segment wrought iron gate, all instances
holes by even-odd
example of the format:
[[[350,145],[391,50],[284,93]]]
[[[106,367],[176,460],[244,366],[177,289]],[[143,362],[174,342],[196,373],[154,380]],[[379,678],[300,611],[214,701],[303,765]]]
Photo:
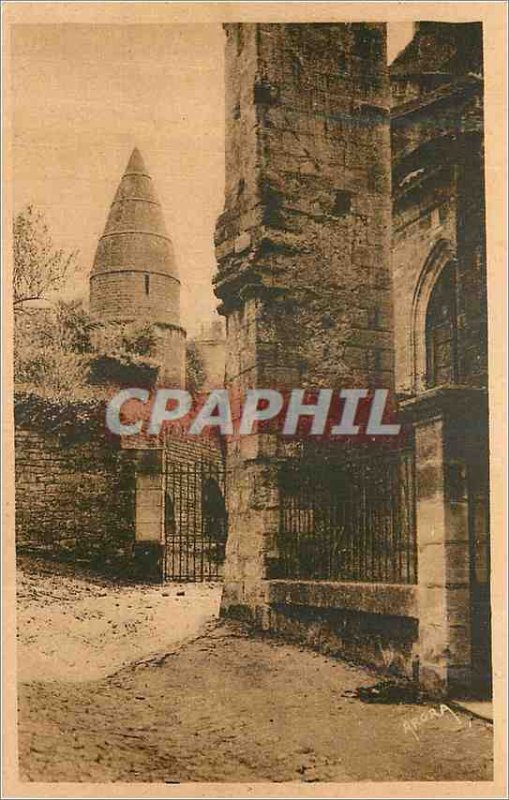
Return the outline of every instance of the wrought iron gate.
[[[417,583],[414,457],[413,449],[403,451],[372,453],[338,463],[318,462],[290,462],[282,466],[280,473],[280,523],[278,541],[280,556],[277,577],[302,579],[394,583]]]
[[[167,581],[200,581],[221,579],[222,575],[227,533],[227,516],[225,502],[224,468],[208,461],[189,464],[166,462],[164,470],[165,525],[164,576]]]

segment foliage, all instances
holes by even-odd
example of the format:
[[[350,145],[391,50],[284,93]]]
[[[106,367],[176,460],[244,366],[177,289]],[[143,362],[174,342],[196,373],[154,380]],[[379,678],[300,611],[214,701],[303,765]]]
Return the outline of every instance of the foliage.
[[[186,347],[186,388],[193,394],[197,393],[203,388],[206,377],[206,373],[204,365],[195,342],[189,341]]]
[[[94,328],[94,324],[88,311],[81,300],[74,300],[70,301],[59,301],[56,305],[56,317],[58,330],[62,346],[65,350],[77,353],[91,353],[93,349],[92,340],[92,333]]]
[[[29,205],[15,216],[13,224],[13,302],[15,311],[25,310],[25,304],[29,301],[47,299],[54,292],[61,289],[70,270],[76,267],[77,251],[67,253],[62,249],[55,248],[43,213]]]
[[[68,303],[60,301],[53,308],[28,310],[23,314],[15,315],[14,336],[14,378],[16,383],[31,387],[38,387],[47,395],[62,396],[74,394],[87,383],[89,361],[91,324],[87,314],[81,303],[74,301]]]
[[[116,358],[121,362],[127,364],[150,360],[155,350],[156,342],[156,336],[153,328],[150,324],[133,322],[122,322],[101,327],[97,335],[96,354]]]
[[[153,327],[145,323],[130,322],[113,324],[98,328],[96,338],[96,345],[94,357],[91,361],[91,371],[90,375],[92,382],[102,384],[111,383],[121,385],[140,386],[153,385],[157,377],[159,365],[158,361],[153,358],[157,341]]]
[[[151,358],[156,342],[154,332],[148,324],[126,323],[115,325],[99,326],[92,319],[81,301],[74,300],[69,302],[59,301],[52,308],[27,310],[22,314],[15,315],[14,377],[17,385],[29,390],[36,390],[47,397],[70,397],[81,398],[93,395],[97,384],[117,383],[134,385],[154,382],[157,372],[157,363]]]
[[[152,385],[157,378],[159,363],[154,357],[157,347],[157,333],[152,325],[135,321],[100,325],[92,319],[80,300],[46,302],[44,307],[34,307],[29,300],[46,300],[62,287],[69,272],[76,264],[76,252],[68,253],[55,249],[43,214],[29,205],[14,218],[14,302],[15,314],[14,353],[14,376],[16,385],[26,391],[34,391],[46,397],[83,399],[100,392],[99,385]]]
[[[38,392],[15,392],[14,410],[16,426],[23,427],[27,425],[30,429],[57,433],[70,441],[75,441],[80,438],[91,439],[99,432],[104,432],[104,407],[102,399],[93,396],[88,398],[80,399],[65,397],[43,396]]]

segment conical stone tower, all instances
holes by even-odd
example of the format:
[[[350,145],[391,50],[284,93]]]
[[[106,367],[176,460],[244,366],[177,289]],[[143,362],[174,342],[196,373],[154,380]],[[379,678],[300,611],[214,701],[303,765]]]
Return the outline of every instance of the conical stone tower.
[[[156,360],[160,362],[159,382],[174,386],[184,385],[185,361],[185,333],[180,324],[180,283],[172,243],[166,230],[162,210],[140,152],[134,148],[111,206],[103,234],[99,240],[90,279],[90,310],[96,321],[104,325],[131,322],[154,324],[157,337]]]

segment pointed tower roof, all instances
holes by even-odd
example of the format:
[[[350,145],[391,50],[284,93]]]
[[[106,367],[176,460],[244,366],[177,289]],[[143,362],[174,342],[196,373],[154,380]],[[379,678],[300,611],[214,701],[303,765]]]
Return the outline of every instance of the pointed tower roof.
[[[130,173],[138,174],[147,175],[147,170],[140,152],[136,146],[132,152],[127,166],[124,174],[132,174]]]
[[[91,274],[127,271],[153,272],[179,278],[174,256],[173,247],[165,226],[161,206],[153,188],[153,183],[138,149],[134,148],[112,203],[104,231],[99,241]]]

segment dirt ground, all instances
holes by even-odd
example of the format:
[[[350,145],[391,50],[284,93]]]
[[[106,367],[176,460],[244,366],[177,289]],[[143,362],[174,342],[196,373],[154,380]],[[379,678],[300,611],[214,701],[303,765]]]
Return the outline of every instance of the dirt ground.
[[[47,573],[27,575],[34,565],[25,564],[20,581],[19,646],[20,650],[19,719],[20,778],[35,781],[142,781],[174,783],[192,781],[230,781],[491,780],[492,729],[489,724],[437,706],[369,704],[347,695],[359,687],[372,685],[378,679],[368,671],[287,643],[257,635],[239,624],[217,622],[218,586],[123,587]]]
[[[211,583],[120,586],[114,582],[83,574],[78,577],[67,567],[34,559],[19,559],[17,586],[18,624],[18,676],[21,681],[75,680],[94,679],[110,675],[122,667],[152,654],[169,651],[179,643],[199,633],[205,623],[218,615],[222,585]]]

